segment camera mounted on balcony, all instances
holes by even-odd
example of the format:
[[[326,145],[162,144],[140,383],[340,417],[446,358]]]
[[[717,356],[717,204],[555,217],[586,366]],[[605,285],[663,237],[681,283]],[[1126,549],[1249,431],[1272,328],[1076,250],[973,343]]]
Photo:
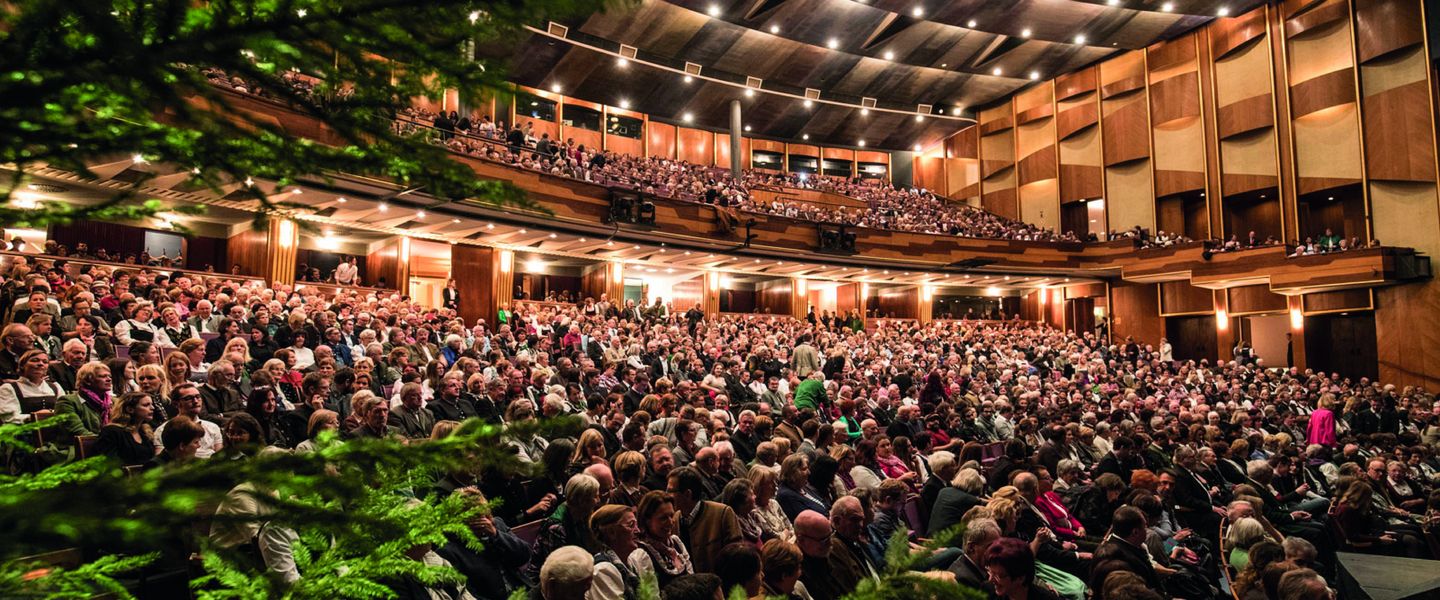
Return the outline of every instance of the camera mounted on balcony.
[[[848,255],[856,254],[855,244],[857,235],[849,230],[849,225],[829,223],[817,223],[817,227],[819,243],[818,251],[822,253]]]
[[[654,227],[656,223],[656,210],[653,202],[644,198],[639,194],[632,192],[617,190],[611,190],[609,209],[604,218],[604,223],[609,224],[621,223],[649,227]]]

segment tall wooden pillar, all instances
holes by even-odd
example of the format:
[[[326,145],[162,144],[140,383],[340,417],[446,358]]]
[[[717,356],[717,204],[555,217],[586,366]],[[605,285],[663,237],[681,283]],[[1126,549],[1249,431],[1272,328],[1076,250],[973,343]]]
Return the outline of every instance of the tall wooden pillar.
[[[701,307],[707,319],[718,317],[720,311],[721,279],[721,273],[714,271],[706,271],[702,277],[702,292]]]
[[[1239,321],[1229,315],[1228,300],[1228,295],[1224,290],[1212,291],[1212,295],[1215,312],[1215,324],[1217,332],[1217,351],[1218,359],[1224,361],[1234,360],[1234,349],[1238,334]]]
[[[372,246],[367,256],[365,283],[370,286],[397,290],[403,295],[409,293],[409,279],[411,255],[411,239],[405,236],[398,236]]]
[[[1289,324],[1291,364],[1289,366],[1298,368],[1303,371],[1307,366],[1305,339],[1304,320],[1303,296],[1299,295],[1287,296],[1287,313]]]
[[[808,279],[797,277],[791,279],[791,294],[790,298],[791,312],[791,316],[798,319],[804,319],[807,315],[810,304],[810,297]]]
[[[917,303],[915,313],[917,320],[922,324],[931,322],[933,319],[933,305],[934,287],[927,284],[918,285],[915,295]]]
[[[862,321],[865,317],[865,284],[859,283],[842,283],[837,288],[836,310],[843,317],[847,318],[853,309],[861,315]]]
[[[239,265],[241,274],[262,277],[272,285],[291,285],[295,282],[298,251],[298,227],[293,220],[272,217],[263,229],[257,230],[248,227],[227,240],[227,254],[231,265]]]

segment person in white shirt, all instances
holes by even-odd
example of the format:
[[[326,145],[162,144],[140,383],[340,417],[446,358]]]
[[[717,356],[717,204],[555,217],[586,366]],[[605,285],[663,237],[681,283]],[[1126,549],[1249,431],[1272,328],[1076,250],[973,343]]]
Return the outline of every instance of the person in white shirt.
[[[137,304],[132,317],[124,319],[114,325],[113,329],[116,339],[123,345],[129,345],[135,341],[144,341],[149,342],[158,347],[167,348],[175,346],[162,329],[153,325],[154,313],[154,307],[147,303]]]
[[[1159,349],[1159,356],[1161,361],[1168,362],[1173,362],[1173,348],[1166,338],[1161,338]]]
[[[341,261],[334,271],[334,278],[336,283],[342,285],[353,285],[357,283],[356,279],[358,275],[358,267],[356,263],[357,259],[352,256]]]
[[[184,415],[203,427],[205,432],[194,457],[202,459],[209,458],[224,447],[224,439],[219,425],[201,418],[203,411],[203,398],[197,385],[192,382],[185,382],[172,389],[172,396],[178,415]],[[155,430],[153,436],[157,451],[163,449],[163,432],[169,421]]]

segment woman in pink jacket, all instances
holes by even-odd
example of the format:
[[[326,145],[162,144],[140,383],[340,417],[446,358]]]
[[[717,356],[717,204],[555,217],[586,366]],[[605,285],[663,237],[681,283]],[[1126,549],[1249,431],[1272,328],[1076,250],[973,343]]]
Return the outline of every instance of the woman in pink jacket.
[[[1337,444],[1336,427],[1336,418],[1332,408],[1335,402],[1334,394],[1326,393],[1319,399],[1319,407],[1310,416],[1307,437],[1308,444],[1320,444],[1327,447],[1333,447]]]

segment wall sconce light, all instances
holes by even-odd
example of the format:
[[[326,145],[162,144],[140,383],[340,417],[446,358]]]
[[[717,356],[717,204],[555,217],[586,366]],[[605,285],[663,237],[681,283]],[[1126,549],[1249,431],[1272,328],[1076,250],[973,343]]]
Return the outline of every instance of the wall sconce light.
[[[1216,310],[1216,326],[1218,331],[1226,331],[1229,327],[1229,317],[1228,313],[1225,309],[1221,308]]]
[[[1302,310],[1298,308],[1293,308],[1289,310],[1290,324],[1292,330],[1302,330],[1304,327],[1304,316]]]
[[[513,251],[507,250],[502,250],[500,253],[500,271],[503,273],[510,273],[513,267],[514,255]]]
[[[610,263],[611,266],[612,282],[616,284],[623,284],[624,274],[623,263]]]

